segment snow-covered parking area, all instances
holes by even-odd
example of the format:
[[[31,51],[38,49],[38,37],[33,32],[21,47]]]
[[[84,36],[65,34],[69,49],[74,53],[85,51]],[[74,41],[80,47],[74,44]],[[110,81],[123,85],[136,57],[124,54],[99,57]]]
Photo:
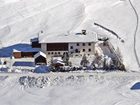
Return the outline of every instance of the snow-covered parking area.
[[[38,74],[11,74],[13,73],[7,74],[0,74],[0,105],[140,105],[140,90],[138,89],[134,90],[130,88],[136,84],[134,83],[140,82],[140,77],[139,73],[135,73],[115,72],[112,72],[108,73],[60,73]]]

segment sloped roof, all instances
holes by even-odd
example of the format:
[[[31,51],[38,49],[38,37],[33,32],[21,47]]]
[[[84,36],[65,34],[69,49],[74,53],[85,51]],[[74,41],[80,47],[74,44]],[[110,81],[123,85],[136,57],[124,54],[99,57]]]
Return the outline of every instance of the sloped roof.
[[[46,54],[40,51],[38,53],[34,55],[34,57],[35,59],[39,57],[40,56],[44,56],[42,57],[46,58]]]
[[[13,49],[13,52],[22,52],[19,50]]]
[[[39,43],[75,43],[80,42],[78,43],[83,42],[97,42],[97,35],[92,33],[87,33],[87,35],[80,34],[76,35],[78,34],[68,34],[70,35],[66,34],[54,35],[47,36],[43,35],[39,37]]]
[[[36,52],[40,51],[40,48],[33,48],[30,46],[26,46],[28,47],[25,46],[23,47],[21,47],[13,49],[13,52]]]
[[[52,59],[54,60],[63,61],[62,58],[63,57],[53,57]]]
[[[62,59],[62,57],[53,57],[52,60],[53,60],[53,64],[60,64],[65,65],[65,64]]]
[[[62,61],[55,59],[54,61],[53,59],[53,64],[60,64],[64,65],[66,64]]]

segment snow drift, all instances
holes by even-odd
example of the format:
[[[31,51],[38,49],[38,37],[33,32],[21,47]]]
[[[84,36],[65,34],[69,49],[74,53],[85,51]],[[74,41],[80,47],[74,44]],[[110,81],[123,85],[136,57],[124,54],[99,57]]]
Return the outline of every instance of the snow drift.
[[[134,44],[134,33],[136,26],[136,17],[132,7],[131,6],[129,2],[129,0],[56,0],[4,0],[0,0],[0,16],[1,14],[0,21],[0,46],[2,47],[14,44],[19,43],[29,42],[29,39],[34,37],[43,29],[45,33],[44,37],[58,33],[65,33],[69,31],[73,31],[76,32],[81,30],[82,29],[86,29],[90,31],[95,31],[99,34],[108,35],[106,36],[110,37],[114,45],[114,46],[119,47],[121,52],[123,56],[124,62],[128,70],[140,71],[139,70],[134,51],[134,45],[136,44],[136,53],[139,54],[140,52],[138,41],[140,39],[139,32],[140,34],[140,30],[138,27],[138,29],[135,42]],[[124,38],[125,43],[121,43],[117,38],[103,30],[99,28],[94,26],[94,22],[96,22],[111,29],[117,33],[123,40]],[[140,1],[138,0],[131,0],[134,6],[138,13],[139,15],[140,13]],[[138,59],[140,59],[140,55],[138,55]]]

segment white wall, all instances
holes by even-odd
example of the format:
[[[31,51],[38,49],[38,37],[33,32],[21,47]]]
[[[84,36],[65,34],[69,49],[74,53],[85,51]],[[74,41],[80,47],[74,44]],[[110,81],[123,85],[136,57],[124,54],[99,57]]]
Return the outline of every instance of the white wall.
[[[57,55],[63,55],[64,52],[67,52],[71,54],[71,52],[75,52],[72,54],[72,58],[76,59],[74,57],[78,58],[78,59],[82,57],[84,54],[89,55],[94,55],[95,53],[95,44],[96,43],[92,42],[90,47],[88,44],[90,43],[85,43],[85,46],[83,46],[83,43],[79,43],[79,46],[77,46],[77,43],[69,43],[69,49],[68,47],[69,51],[47,51],[47,44],[41,44],[41,47],[42,51],[46,53],[47,57],[47,63],[50,64],[51,58],[52,56]],[[77,48],[80,52],[76,54],[75,51]],[[73,49],[71,49],[71,46],[73,46]],[[85,52],[83,52],[83,49],[85,49]],[[91,49],[90,53],[89,50],[89,49]],[[79,54],[79,56],[75,56],[78,55]],[[58,54],[55,54],[56,53]]]
[[[41,48],[42,52],[46,53],[47,49],[47,44],[46,43],[42,43],[41,46]]]
[[[95,43],[92,42],[90,47],[88,44],[90,43],[85,43],[85,46],[83,46],[83,43],[79,43],[79,46],[77,46],[77,43],[70,43],[69,46],[69,50],[70,54],[71,52],[75,52],[75,51],[77,48],[79,52],[80,50],[80,54],[83,54],[81,55],[85,54],[89,55],[87,54],[94,55],[95,51]],[[73,46],[73,49],[71,49],[71,46]],[[85,49],[84,53],[83,50],[83,49]],[[89,49],[91,49],[90,53],[89,50]]]

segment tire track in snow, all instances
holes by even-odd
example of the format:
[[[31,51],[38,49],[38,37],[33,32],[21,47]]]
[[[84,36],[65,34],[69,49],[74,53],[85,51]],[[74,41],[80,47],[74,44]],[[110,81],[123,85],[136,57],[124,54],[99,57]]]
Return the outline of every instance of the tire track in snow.
[[[129,0],[129,2],[132,8],[135,13],[137,22],[136,24],[136,28],[134,34],[134,52],[137,63],[140,69],[140,63],[137,52],[136,48],[136,44],[137,40],[136,40],[138,28],[139,28],[139,16],[136,9],[132,3],[131,0]]]

